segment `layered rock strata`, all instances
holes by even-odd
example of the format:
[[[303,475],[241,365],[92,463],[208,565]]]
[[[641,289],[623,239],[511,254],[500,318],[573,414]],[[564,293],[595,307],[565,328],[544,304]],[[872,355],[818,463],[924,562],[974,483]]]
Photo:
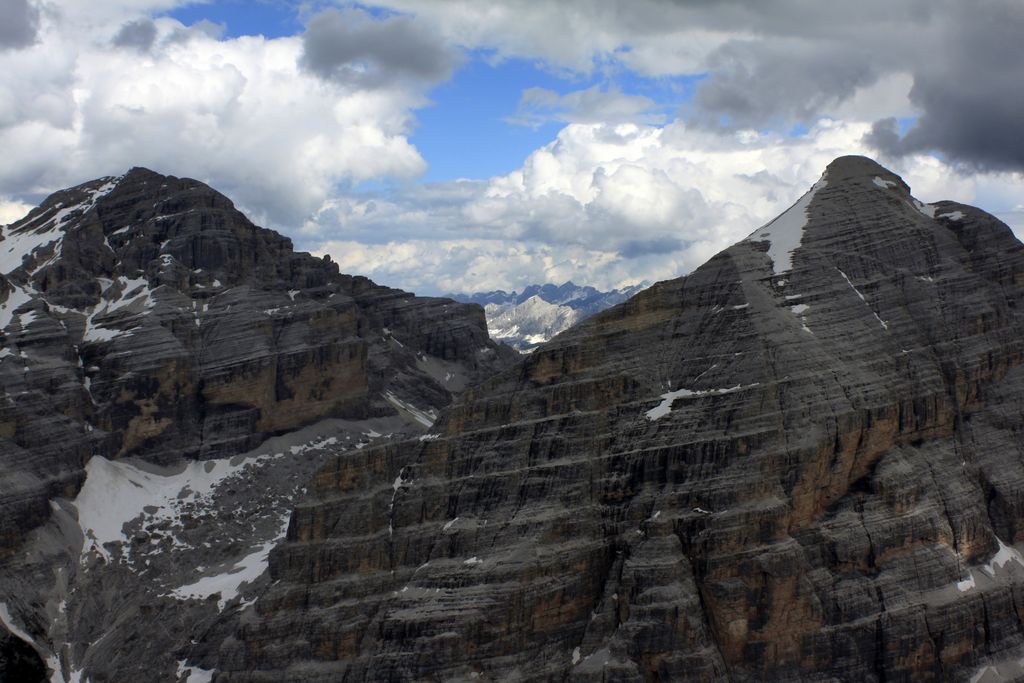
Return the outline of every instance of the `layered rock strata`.
[[[396,412],[384,395],[387,389],[406,402],[436,407],[448,403],[453,390],[501,365],[503,355],[488,338],[481,309],[381,287],[364,278],[339,274],[336,264],[293,251],[288,238],[253,225],[226,197],[195,180],[172,178],[137,167],[122,177],[102,179],[54,194],[21,220],[3,229],[0,251],[0,450],[4,454],[0,525],[0,548],[9,548],[48,514],[50,498],[73,495],[82,480],[84,463],[94,453],[113,458],[137,455],[162,464],[180,457],[207,458],[245,452],[266,438],[327,417],[363,418]]]
[[[868,159],[844,156],[792,209],[684,278],[663,282],[563,333],[513,368],[464,394],[424,438],[339,455],[324,466],[292,516],[286,542],[270,554],[271,586],[220,649],[215,681],[501,680],[560,681],[960,680],[995,675],[1011,678],[1024,651],[1024,558],[1014,546],[1024,540],[1024,249],[1005,225],[981,210],[947,201],[928,206],[914,199],[903,180]]]
[[[420,297],[339,272],[335,263],[294,251],[288,238],[253,225],[227,198],[196,180],[173,178],[136,167],[121,177],[97,180],[53,195],[21,220],[0,230],[0,611],[0,671],[44,671],[47,679],[116,680],[165,680],[175,671],[172,655],[189,662],[196,642],[209,649],[265,583],[244,573],[247,588],[218,589],[244,568],[256,569],[279,534],[282,518],[323,456],[392,435],[419,435],[463,387],[509,365],[516,353],[489,340],[482,309],[444,299]],[[259,450],[260,443],[329,418],[345,424],[319,437],[275,451]],[[192,583],[203,585],[202,599],[172,592]]]

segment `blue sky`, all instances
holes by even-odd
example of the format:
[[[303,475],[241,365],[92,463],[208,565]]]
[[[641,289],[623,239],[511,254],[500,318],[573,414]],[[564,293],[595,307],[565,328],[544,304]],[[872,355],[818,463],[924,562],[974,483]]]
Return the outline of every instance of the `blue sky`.
[[[501,57],[492,50],[465,50],[451,78],[428,90],[429,103],[415,111],[416,124],[410,138],[429,165],[420,179],[426,183],[464,178],[483,178],[508,173],[518,168],[532,151],[552,140],[565,122],[557,119],[531,123],[514,121],[522,93],[530,88],[542,88],[562,94],[595,86],[606,89],[610,86],[652,99],[655,111],[668,118],[692,98],[695,86],[703,75],[645,78],[623,68],[608,68],[585,74],[554,68],[537,59]],[[188,26],[205,20],[222,26],[224,39],[257,34],[273,39],[298,34],[303,30],[303,18],[313,13],[312,6],[278,0],[247,2],[240,0],[224,0],[183,5],[165,13]],[[357,5],[380,17],[389,13],[365,5]],[[380,181],[361,184],[363,188],[380,189]]]
[[[271,0],[221,0],[216,2],[200,3],[190,3],[167,11],[165,15],[176,19],[187,26],[205,20],[224,26],[224,38],[234,38],[245,35],[261,35],[271,38],[293,35],[302,31],[303,27],[298,6],[294,3]]]
[[[67,0],[44,12],[40,0],[7,0],[0,54],[0,223],[15,219],[50,192],[137,165],[203,180],[229,197],[255,221],[291,237],[299,249],[330,255],[347,271],[420,293],[525,288],[528,284],[572,280],[606,289],[681,275],[784,210],[812,184],[835,155],[868,154],[904,177],[923,202],[947,198],[981,205],[1024,233],[1024,139],[1018,134],[1024,91],[1005,84],[1024,82],[1024,15],[1017,0],[989,0],[978,8],[953,0],[934,0],[925,15],[914,2],[864,0],[854,5],[803,0],[682,3],[659,0],[523,0],[234,1],[135,0],[113,3]]]

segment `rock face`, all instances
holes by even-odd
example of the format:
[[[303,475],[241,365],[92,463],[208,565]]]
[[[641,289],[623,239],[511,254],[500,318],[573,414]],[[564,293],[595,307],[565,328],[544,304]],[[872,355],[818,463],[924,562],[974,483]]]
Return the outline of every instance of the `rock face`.
[[[471,294],[455,294],[450,296],[455,300],[484,306],[490,334],[493,338],[524,352],[530,351],[580,321],[612,306],[625,301],[645,287],[647,283],[601,293],[591,286],[579,286],[569,281],[559,286],[551,284],[528,286],[522,293],[514,292],[508,293],[501,290]]]
[[[270,553],[271,586],[220,649],[215,681],[626,680],[950,680],[1019,677],[1024,644],[1024,558],[1013,545],[1024,541],[1024,249],[1005,225],[981,210],[949,202],[921,205],[901,179],[866,158],[844,156],[792,209],[684,278],[663,282],[561,334],[513,368],[462,395],[425,438],[340,454],[326,462],[292,516],[285,543]]]
[[[225,602],[235,611],[255,594],[224,578],[264,563],[266,552],[281,531],[281,518],[324,455],[362,446],[384,434],[416,435],[467,385],[508,366],[517,354],[490,341],[481,307],[420,297],[340,273],[330,260],[294,252],[288,238],[253,225],[227,198],[196,180],[167,177],[139,168],[51,195],[27,217],[0,230],[0,670],[44,671],[47,679],[144,680],[172,674],[172,653],[191,656],[187,644],[205,639],[210,643],[225,627]],[[261,446],[268,439],[331,418],[328,429],[276,448]],[[194,581],[205,587],[194,600],[182,590]]]
[[[26,531],[48,515],[50,497],[72,495],[81,481],[84,463],[93,452],[112,458],[139,455],[159,464],[179,457],[208,458],[247,451],[266,438],[330,416],[363,418],[396,412],[383,393],[386,385],[407,401],[435,407],[449,402],[451,390],[501,364],[479,309],[381,287],[364,278],[341,275],[334,263],[293,252],[288,238],[252,225],[224,196],[197,181],[167,177],[137,167],[121,178],[105,178],[54,194],[22,220],[5,228],[0,244],[0,383],[6,395],[0,407],[0,450],[4,453],[0,524],[0,548],[13,546]],[[424,369],[428,359],[461,365],[456,387]]]

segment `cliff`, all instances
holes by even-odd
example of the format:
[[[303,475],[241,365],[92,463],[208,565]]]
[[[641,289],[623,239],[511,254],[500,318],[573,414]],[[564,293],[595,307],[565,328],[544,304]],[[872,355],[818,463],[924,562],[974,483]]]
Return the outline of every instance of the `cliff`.
[[[424,431],[458,391],[508,365],[517,354],[489,340],[482,308],[445,299],[420,297],[339,272],[335,263],[294,251],[288,238],[253,225],[227,198],[200,182],[136,168],[119,177],[99,179],[52,195],[21,220],[0,230],[0,613],[0,678],[12,669],[96,681],[161,679],[174,673],[173,652],[211,630],[228,630],[241,605],[262,590],[266,553],[281,533],[281,521],[324,456],[395,434],[414,436]]]
[[[867,158],[844,157],[790,210],[684,278],[663,282],[557,336],[515,367],[464,393],[425,437],[329,458],[292,514],[286,541],[269,555],[272,584],[207,664],[219,671],[215,681],[610,680],[963,680],[975,675],[1020,676],[1024,559],[1014,545],[1024,541],[1024,367],[1024,249],[1007,227],[982,210],[953,203],[921,204],[901,179]]]

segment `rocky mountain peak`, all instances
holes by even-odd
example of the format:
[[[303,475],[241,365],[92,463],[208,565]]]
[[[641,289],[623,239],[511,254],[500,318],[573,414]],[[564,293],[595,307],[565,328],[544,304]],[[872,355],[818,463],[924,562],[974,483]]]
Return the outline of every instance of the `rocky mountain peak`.
[[[647,286],[647,282],[621,289],[602,292],[591,286],[579,286],[569,280],[561,285],[549,284],[528,286],[521,292],[505,292],[501,290],[471,294],[456,294],[450,295],[458,301],[477,303],[484,306],[490,332],[492,337],[521,351],[527,352],[579,321],[626,300]]]
[[[0,378],[8,399],[0,409],[0,449],[24,465],[16,476],[21,508],[4,525],[0,546],[14,542],[32,523],[16,524],[16,517],[46,518],[48,495],[72,495],[92,454],[113,458],[140,456],[162,464],[178,458],[214,458],[249,449],[267,437],[329,417],[363,417],[401,413],[413,405],[421,412],[437,411],[462,387],[507,362],[511,356],[489,340],[482,309],[439,298],[422,298],[341,273],[333,262],[294,251],[290,239],[251,223],[224,195],[196,180],[163,175],[137,166],[121,176],[97,179],[53,194],[22,219],[4,228],[0,248]]]
[[[871,179],[876,176],[882,176],[887,179],[891,178],[900,179],[900,177],[871,158],[860,155],[845,155],[836,158],[826,166],[825,175],[831,178],[833,182],[838,183],[848,179],[861,178]]]
[[[270,259],[275,239],[226,209],[191,203],[153,209],[153,196],[89,187],[57,240],[42,239],[10,277],[0,309],[0,378],[9,400],[0,406],[0,531],[8,534],[53,509],[17,561],[0,564],[0,658],[20,657],[72,680],[213,679],[231,682],[334,680],[435,680],[534,681],[981,680],[1018,677],[1024,644],[1018,607],[1024,584],[1024,459],[1019,416],[1024,413],[1024,248],[1005,225],[979,209],[947,202],[924,205],[894,175],[861,157],[838,159],[792,208],[683,278],[660,282],[562,332],[511,367],[481,335],[480,309],[381,288],[367,280],[335,274],[305,290],[295,284],[328,271],[319,260],[287,250]],[[289,431],[308,416],[343,415],[341,432],[312,442]],[[75,250],[109,251],[102,275],[76,276]],[[581,310],[546,301],[545,295],[579,300],[570,287],[531,291],[537,311]],[[232,285],[201,279],[220,257],[245,274]],[[53,303],[51,294],[78,288],[99,298],[80,309]],[[164,255],[181,264],[180,278],[162,279]],[[206,462],[157,469],[182,453]],[[140,246],[113,241],[126,226]],[[243,243],[263,251],[249,257],[231,252]],[[257,442],[245,458],[226,457]]]
[[[311,498],[295,511],[287,542],[271,555],[272,586],[257,604],[253,618],[214,660],[226,681],[299,681],[309,670],[324,678],[363,680],[965,680],[992,671],[1016,671],[1024,643],[1014,596],[1024,588],[1024,493],[1018,414],[1024,411],[1024,249],[1007,227],[982,211],[948,203],[922,204],[893,175],[863,158],[842,158],[793,208],[685,277],[660,283],[554,337],[514,368],[463,394],[440,418],[429,439],[342,455],[320,472]]]

